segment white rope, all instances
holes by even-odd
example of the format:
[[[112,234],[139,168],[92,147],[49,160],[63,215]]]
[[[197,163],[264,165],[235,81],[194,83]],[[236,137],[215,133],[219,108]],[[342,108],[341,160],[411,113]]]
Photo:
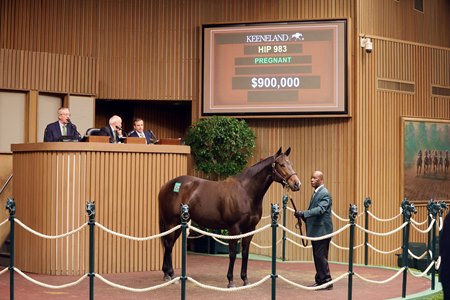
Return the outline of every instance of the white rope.
[[[103,277],[99,274],[96,273],[95,276],[108,285],[117,288],[131,292],[143,292],[152,291],[169,285],[181,279],[179,278],[181,277],[176,277],[171,280],[166,282],[159,285],[143,288],[132,288],[118,284],[112,282]]]
[[[271,278],[271,275],[267,275],[257,282],[243,286],[230,288],[222,288],[216,287],[209,285],[203,284],[194,279],[190,277],[187,277],[188,281],[191,281],[198,286],[202,288],[218,291],[225,292],[233,292],[240,291],[252,288],[260,285]]]
[[[442,231],[443,225],[442,216],[440,216],[439,219],[439,231]]]
[[[342,221],[349,222],[349,219],[342,218],[338,215],[332,210],[332,215],[333,215],[338,219]]]
[[[9,220],[9,218],[5,219],[1,224],[0,222],[0,227],[7,223]]]
[[[413,254],[409,248],[408,251],[409,255],[416,259],[421,259],[425,257],[428,253],[428,251],[427,250],[423,252],[424,253],[420,256],[416,256],[414,253]],[[431,250],[429,251],[430,257],[432,257],[432,253]]]
[[[428,220],[428,219],[423,220],[425,221],[420,222],[416,221],[412,218],[410,219],[413,224],[417,225],[421,225],[425,224]],[[432,218],[433,218],[431,214],[428,215]]]
[[[306,248],[312,248],[312,245],[304,246],[303,245],[296,242],[287,237],[286,236],[286,240],[294,244],[299,247]]]
[[[8,271],[9,269],[10,268],[6,267],[4,269],[0,271],[0,276]]]
[[[430,231],[432,229],[433,225],[434,224],[436,220],[434,219],[433,219],[429,226],[426,230],[422,230],[417,227],[414,223],[411,223],[413,228],[414,228],[418,231],[422,233],[426,233]]]
[[[435,265],[435,269],[438,270],[440,268],[441,260],[441,256],[439,256],[436,261]]]
[[[32,229],[24,224],[18,219],[16,219],[15,222],[19,224],[21,226],[26,230],[40,237],[48,239],[56,239],[65,237],[73,234],[81,230],[89,224],[87,223],[85,223],[79,227],[68,232],[63,234],[52,236],[43,234]]]
[[[252,241],[251,244],[261,249],[271,249],[272,247],[272,245],[266,246],[262,246]],[[282,239],[279,239],[276,243],[277,245],[282,242]]]
[[[157,238],[159,238],[168,234],[172,233],[172,232],[181,228],[181,225],[178,225],[174,227],[171,229],[159,234],[151,236],[143,237],[135,237],[127,235],[120,233],[115,232],[107,228],[101,224],[97,222],[94,223],[100,228],[109,233],[120,237],[125,238],[136,241],[145,241]]]
[[[253,235],[262,231],[272,226],[270,225],[272,224],[268,224],[258,229],[244,234],[236,235],[223,235],[212,233],[205,231],[193,226],[189,225],[189,228],[198,233],[209,236],[214,237],[221,239],[240,239],[249,236]]]
[[[43,283],[32,278],[27,275],[20,270],[18,268],[14,267],[14,271],[16,272],[26,279],[35,284],[46,288],[53,289],[62,289],[77,285],[85,279],[86,279],[88,275],[87,273],[85,274],[77,280],[73,282],[61,285],[52,285],[44,283]]]
[[[396,229],[393,230],[385,233],[381,233],[375,232],[368,230],[361,226],[357,224],[355,224],[357,228],[358,228],[367,233],[369,233],[380,236],[387,236],[394,233],[399,231],[405,227],[408,223],[409,222],[404,222],[401,226]]]
[[[329,238],[334,236],[338,234],[346,229],[352,225],[348,224],[344,226],[338,230],[330,234],[319,237],[309,237],[300,235],[294,232],[280,224],[278,226],[287,232],[299,238],[314,241],[316,241]]]
[[[331,244],[337,248],[343,250],[348,250],[351,248],[347,247],[346,247],[338,245],[332,241],[331,240]],[[353,249],[357,249],[365,245],[364,244],[364,243],[361,244],[353,247]]]
[[[372,283],[382,284],[387,283],[393,280],[394,279],[405,270],[406,267],[404,267],[400,269],[399,268],[398,272],[389,278],[385,280],[381,281],[370,280],[370,279],[365,278],[357,273],[356,272],[353,274],[364,281]]]
[[[281,275],[277,275],[279,279],[283,280],[284,281],[289,284],[302,289],[309,290],[318,290],[335,283],[339,281],[345,277],[347,277],[349,273],[348,272],[342,274],[338,277],[334,279],[319,286],[310,287],[298,284],[286,278]]]
[[[189,239],[197,239],[203,237],[204,237],[204,235],[200,235],[192,236],[190,235],[186,238]]]
[[[261,221],[263,219],[266,219],[271,217],[271,215],[269,215],[261,217]]]
[[[435,263],[434,261],[431,261],[427,268],[421,273],[416,273],[414,272],[410,269],[408,269],[409,273],[415,277],[422,277],[426,276],[428,272],[431,268],[432,267],[436,264]]]
[[[379,253],[386,254],[388,254],[401,250],[402,247],[401,246],[395,249],[388,251],[383,251],[376,248],[369,243],[367,243],[368,246],[375,251]]]
[[[386,219],[382,219],[376,216],[370,211],[368,211],[368,214],[373,218],[378,221],[385,222],[391,221],[397,218],[403,214],[401,212],[397,215],[393,217]]]

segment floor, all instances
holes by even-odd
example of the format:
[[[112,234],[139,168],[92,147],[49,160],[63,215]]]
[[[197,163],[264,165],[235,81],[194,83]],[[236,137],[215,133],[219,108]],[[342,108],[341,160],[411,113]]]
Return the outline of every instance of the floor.
[[[227,284],[226,274],[228,266],[228,258],[223,255],[203,255],[190,252],[187,257],[187,276],[194,279],[202,284],[221,288],[225,288]],[[62,289],[52,289],[39,286],[25,279],[20,275],[16,273],[14,279],[14,299],[26,300],[53,299],[89,299],[89,281],[86,277],[80,284]],[[181,283],[171,284],[163,288],[145,292],[132,292],[107,285],[98,278],[94,278],[94,299],[181,299]],[[212,299],[217,300],[234,299],[255,299],[259,300],[272,299],[271,278],[252,289],[237,291],[218,291],[202,288],[189,280],[186,285],[186,299]],[[348,276],[344,278],[334,284],[333,290],[317,291],[309,291],[292,285],[279,278],[276,281],[276,299],[297,299],[301,296],[316,299],[349,299],[348,288]],[[393,280],[383,284],[369,283],[355,276],[353,278],[352,299],[385,299],[402,298],[402,273]],[[102,274],[106,279],[117,284],[139,289],[155,286],[163,283],[161,270],[152,272],[111,274]],[[305,286],[313,283],[314,273],[314,265],[309,262],[276,262],[276,273],[293,282]],[[254,258],[249,263],[248,275],[251,284],[257,282],[271,274],[272,266],[270,261]],[[431,280],[424,278],[417,278],[408,273],[407,280],[407,298],[412,299],[411,295],[416,295],[422,291],[429,294],[440,289],[440,285],[436,280],[436,290],[430,292]],[[353,271],[365,278],[376,281],[382,281],[388,279],[396,273],[395,269],[355,266]],[[61,285],[76,281],[81,276],[58,276],[27,274],[34,279],[50,285]],[[10,274],[6,272],[0,276],[0,299],[10,299]],[[348,271],[348,266],[344,264],[332,263],[330,267],[334,280]],[[240,287],[242,283],[239,277],[240,263],[238,258],[235,267],[235,283]],[[176,276],[180,276],[180,270],[176,270]]]

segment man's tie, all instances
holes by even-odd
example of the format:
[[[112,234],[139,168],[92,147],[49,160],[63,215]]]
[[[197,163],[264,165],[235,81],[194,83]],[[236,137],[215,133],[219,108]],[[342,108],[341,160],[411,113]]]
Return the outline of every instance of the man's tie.
[[[67,129],[66,124],[63,124],[62,127],[62,135],[65,136],[67,135]]]

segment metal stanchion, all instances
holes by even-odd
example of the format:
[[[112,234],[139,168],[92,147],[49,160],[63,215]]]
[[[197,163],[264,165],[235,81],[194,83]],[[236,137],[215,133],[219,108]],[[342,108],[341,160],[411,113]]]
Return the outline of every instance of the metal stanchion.
[[[272,204],[271,212],[272,220],[272,225],[271,223],[272,231],[272,275],[271,273],[272,281],[272,300],[276,300],[276,280],[277,276],[276,271],[276,244],[277,239],[276,232],[278,226],[277,222],[279,214],[279,208],[278,204]]]
[[[352,281],[354,273],[353,272],[353,256],[354,240],[354,236],[355,220],[357,216],[357,206],[353,204],[351,204],[349,210],[349,221],[351,226],[350,226],[349,257],[349,267],[348,274],[349,272],[348,283],[348,300],[352,299]]]
[[[286,227],[286,215],[287,205],[289,198],[287,195],[283,195],[282,201],[283,205],[283,226]],[[285,261],[286,259],[286,233],[283,229],[282,236],[282,261]]]
[[[187,204],[182,204],[181,207],[181,216],[180,214],[181,222],[182,245],[182,262],[181,279],[180,277],[181,283],[181,299],[184,300],[186,299],[186,279],[187,281],[186,272],[187,249],[187,242],[186,244],[187,236],[187,227],[188,227],[187,223],[190,217],[189,212],[189,208]]]
[[[14,227],[15,223],[15,219],[16,205],[14,200],[10,198],[8,198],[6,203],[6,207],[9,211],[10,217],[9,216],[10,226],[10,262],[9,266],[10,278],[10,299],[13,300],[14,298],[14,259],[15,239],[14,234],[15,230]]]
[[[403,247],[402,256],[403,266],[405,269],[403,272],[402,296],[402,298],[406,298],[407,273],[408,269],[408,257],[409,241],[409,237],[411,218],[412,213],[417,213],[417,211],[413,204],[411,203],[405,198],[402,202],[401,206],[403,210],[402,209],[403,217],[403,223],[407,221],[407,224],[403,230],[403,242],[402,249]]]
[[[88,273],[89,279],[89,299],[92,300],[94,299],[94,279],[95,275],[94,270],[94,245],[95,239],[94,241],[95,235],[94,237],[95,229],[95,205],[94,201],[88,201],[86,205],[86,211],[88,215],[89,219],[88,223],[89,227],[89,275]]]
[[[372,203],[372,200],[369,198],[371,197],[366,197],[364,201],[365,217],[365,229],[368,231],[365,231],[364,253],[364,260],[366,267],[368,264],[368,239],[369,233],[368,235],[369,219],[369,213],[368,215],[369,208]]]

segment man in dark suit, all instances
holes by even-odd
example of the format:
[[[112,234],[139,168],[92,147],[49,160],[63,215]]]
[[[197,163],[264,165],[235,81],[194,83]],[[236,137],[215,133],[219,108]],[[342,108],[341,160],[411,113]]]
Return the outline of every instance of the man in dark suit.
[[[78,141],[82,138],[75,125],[75,124],[71,123],[70,118],[70,112],[68,108],[62,107],[58,109],[58,121],[48,124],[45,130],[44,135],[44,142],[56,142],[65,140]]]
[[[324,185],[323,173],[320,171],[315,171],[311,177],[311,185],[314,189],[314,193],[311,198],[308,210],[295,212],[295,217],[304,219],[306,223],[307,237],[321,237],[333,233],[333,227],[331,215],[332,200],[328,191]],[[313,255],[316,272],[315,279],[315,283],[311,287],[325,285],[321,290],[330,290],[333,288],[333,284],[323,285],[328,282],[332,280],[329,267],[328,260],[329,246],[331,241],[331,237],[328,238],[312,241]]]
[[[150,143],[154,142],[152,134],[148,131],[144,131],[144,121],[140,118],[136,118],[133,123],[133,126],[134,130],[127,135],[130,137],[136,137],[145,138],[146,140],[146,144],[150,144]]]
[[[440,234],[439,251],[441,258],[441,262],[439,272],[440,279],[443,289],[444,299],[450,299],[450,214],[447,214],[444,221],[443,227]]]
[[[102,136],[109,136],[109,142],[112,143],[120,143],[124,137],[123,138],[122,129],[122,120],[119,116],[115,115],[109,119],[109,125],[106,126],[100,129],[99,135]]]

